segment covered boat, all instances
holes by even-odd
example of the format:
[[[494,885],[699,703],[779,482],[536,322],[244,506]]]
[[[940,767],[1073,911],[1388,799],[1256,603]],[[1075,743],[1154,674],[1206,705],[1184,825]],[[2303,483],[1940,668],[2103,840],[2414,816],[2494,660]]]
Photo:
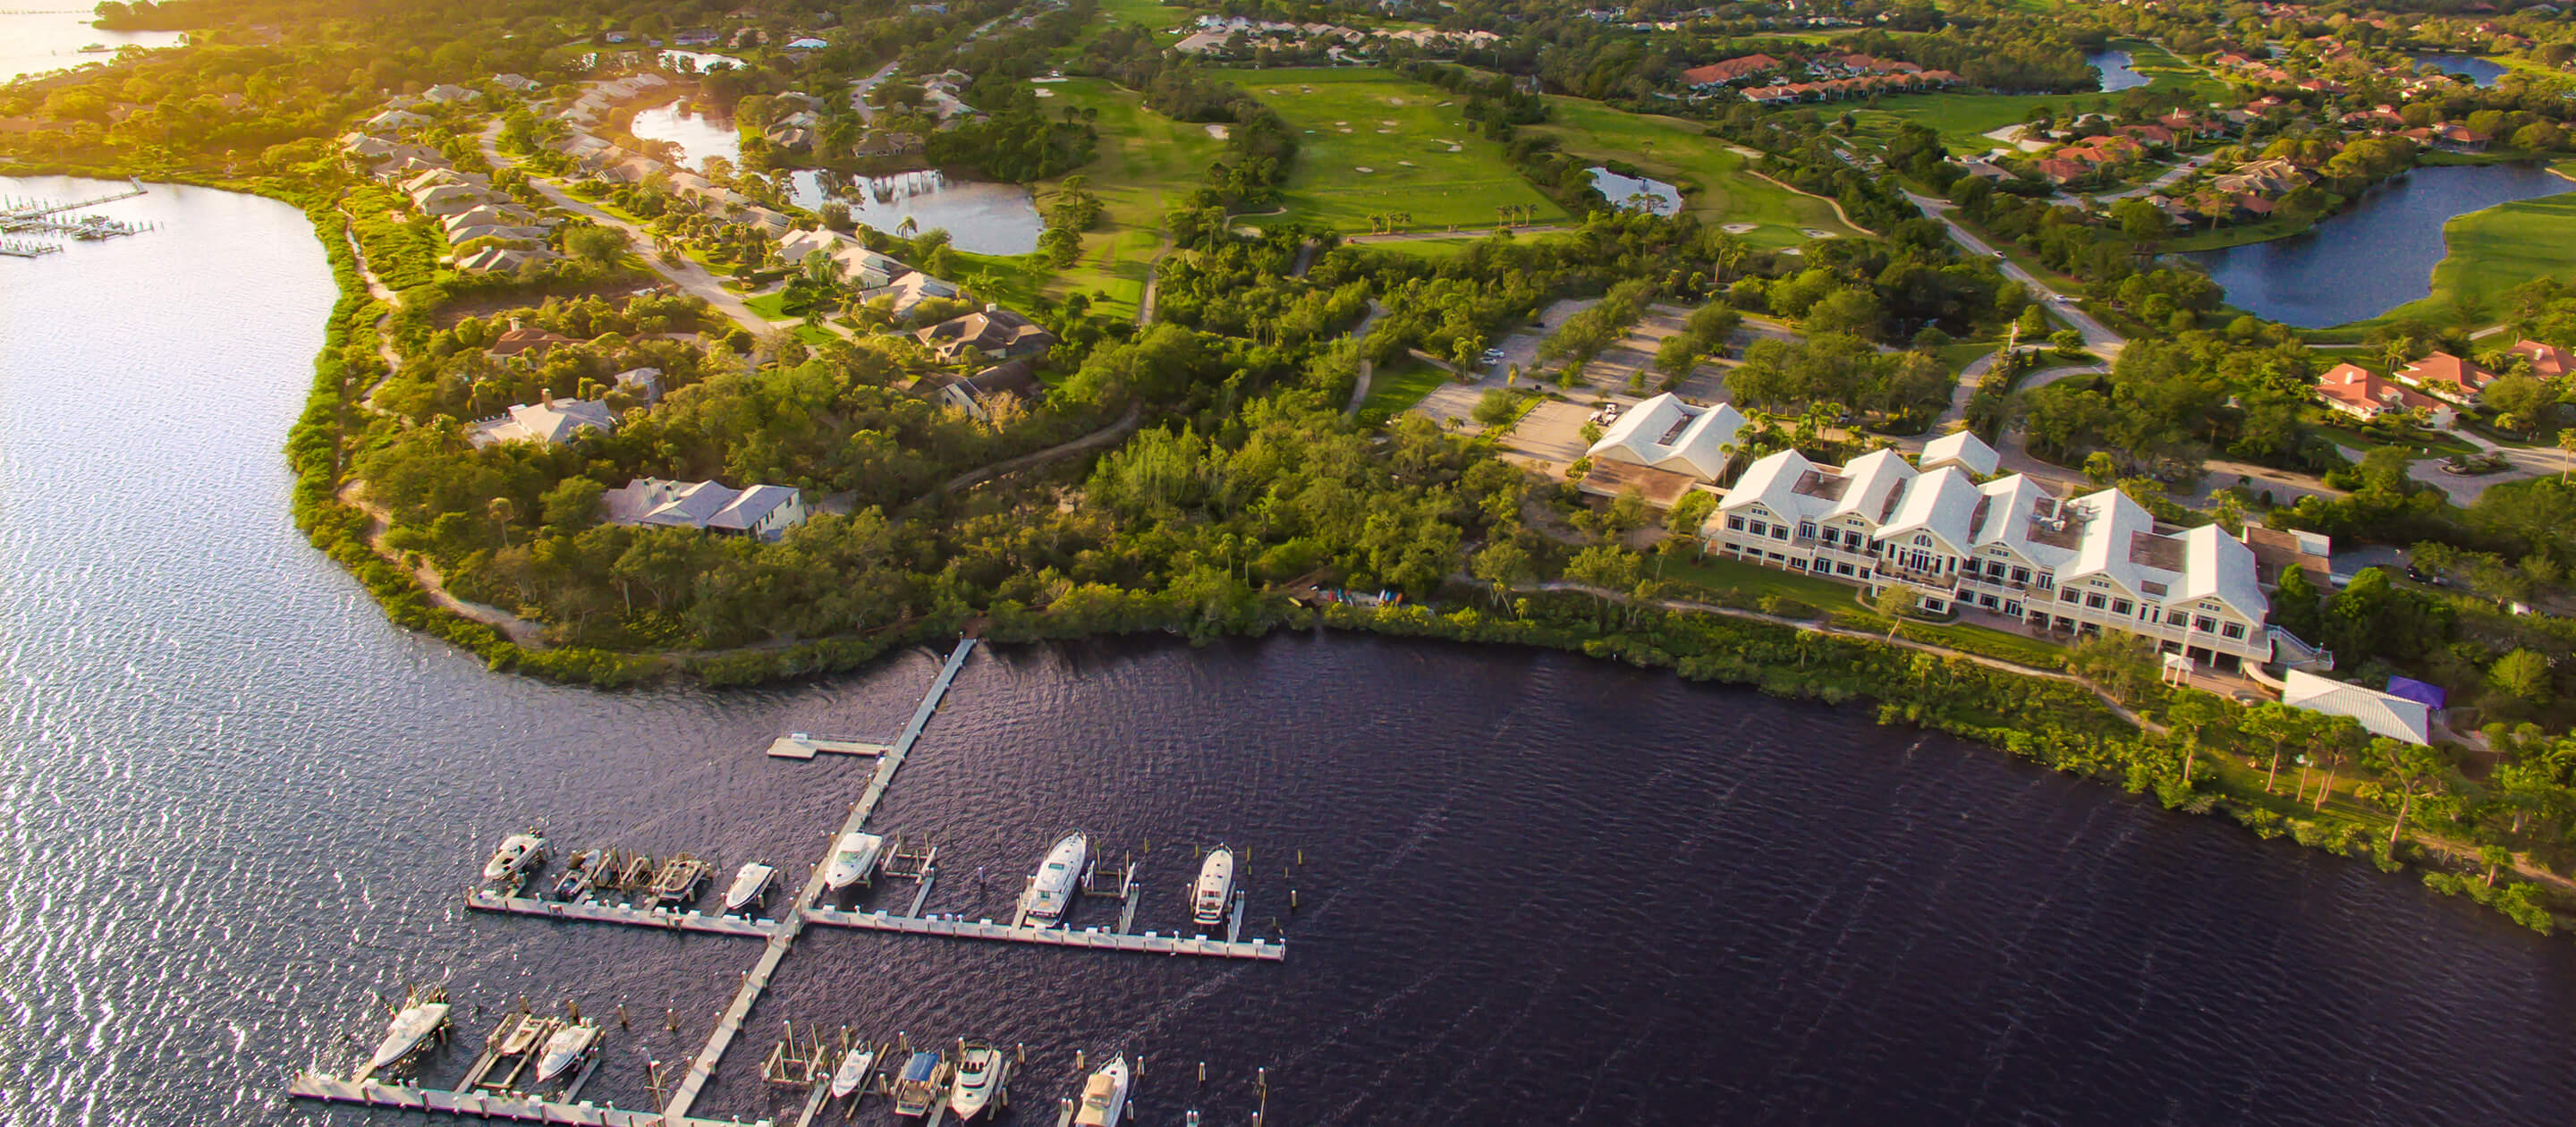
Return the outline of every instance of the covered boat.
[[[825,876],[826,891],[838,892],[870,879],[884,848],[884,839],[878,835],[862,832],[851,832],[841,836],[828,863]]]
[[[1221,921],[1232,893],[1235,865],[1234,855],[1228,846],[1219,845],[1208,854],[1204,861],[1193,891],[1193,921],[1202,927],[1215,925]]]
[[[1129,1093],[1130,1073],[1128,1064],[1122,1054],[1094,1073],[1087,1080],[1079,1108],[1073,1121],[1075,1127],[1113,1127],[1120,1123]]]
[[[1035,876],[1024,901],[1028,923],[1037,926],[1049,926],[1061,920],[1070,906],[1083,870],[1088,861],[1087,837],[1077,830],[1066,835],[1056,843]]]
[[[370,1058],[368,1067],[370,1071],[386,1068],[410,1056],[447,1024],[452,1007],[444,1001],[418,1001],[403,1008],[392,1018],[386,1035]]]
[[[941,1062],[937,1052],[921,1051],[912,1054],[897,1077],[893,1090],[896,1115],[919,1117],[928,1113],[937,1100],[937,1083]]]
[[[593,1022],[576,1021],[558,1030],[546,1041],[538,1062],[536,1080],[541,1084],[565,1075],[589,1054],[598,1042],[602,1028]]]
[[[1002,1050],[983,1042],[969,1041],[962,1046],[949,1099],[949,1109],[960,1122],[972,1121],[985,1110],[998,1090],[1006,1066]]]

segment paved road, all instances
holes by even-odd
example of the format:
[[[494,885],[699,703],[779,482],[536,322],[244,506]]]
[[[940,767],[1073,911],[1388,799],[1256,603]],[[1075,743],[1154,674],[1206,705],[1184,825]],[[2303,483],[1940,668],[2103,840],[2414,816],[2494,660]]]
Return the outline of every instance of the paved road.
[[[674,265],[654,252],[655,238],[641,228],[573,197],[547,180],[531,173],[527,180],[556,207],[624,234],[649,268],[684,291],[696,295],[751,332],[762,335],[781,328],[750,309],[740,297],[725,289],[721,282],[694,261],[684,258]],[[497,118],[478,137],[479,147],[495,168],[512,167],[517,163],[498,151],[496,141],[503,124]],[[832,330],[847,335],[846,331],[833,324]]]
[[[1996,260],[2000,272],[2009,279],[2019,282],[2046,304],[2051,312],[2071,325],[2081,334],[2088,349],[2108,360],[2115,360],[2126,345],[2126,339],[2113,332],[2008,258],[1997,258],[1997,250],[1963,228],[1952,216],[1953,204],[1907,191],[1905,196],[1927,215],[1942,222],[1954,240],[1974,254]]]

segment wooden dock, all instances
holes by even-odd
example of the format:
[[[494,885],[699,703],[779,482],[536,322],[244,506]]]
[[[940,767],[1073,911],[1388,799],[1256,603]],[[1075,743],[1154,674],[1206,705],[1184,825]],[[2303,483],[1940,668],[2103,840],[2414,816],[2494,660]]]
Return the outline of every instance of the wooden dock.
[[[658,1112],[543,1099],[532,1096],[451,1091],[369,1081],[347,1081],[309,1072],[298,1074],[290,1083],[289,1094],[297,1098],[544,1124],[583,1125],[587,1127],[746,1127],[738,1120],[700,1120]]]
[[[721,1014],[705,1046],[692,1061],[667,1104],[664,1112],[675,1121],[684,1119],[793,942],[807,918],[803,911],[790,912],[771,935],[760,959],[745,976],[735,998]],[[862,830],[908,754],[935,713],[950,686],[975,647],[976,638],[961,639],[894,744],[878,758],[868,786],[839,829],[827,836],[836,844],[842,835]],[[814,903],[822,891],[827,865],[820,860],[813,865],[808,881],[791,903],[802,905]]]
[[[981,921],[928,919],[883,912],[851,912],[812,908],[802,913],[811,923],[888,933],[1017,942],[1064,948],[1273,961],[1284,961],[1285,942],[1256,939],[1241,942],[1153,934],[1135,935],[1089,929],[1041,928]]]
[[[777,737],[766,751],[770,757],[810,761],[819,753],[882,757],[893,750],[891,745],[860,740],[850,737],[811,734],[799,732]]]
[[[744,917],[630,907],[590,902],[565,902],[506,895],[479,889],[467,892],[467,905],[474,909],[579,921],[612,923],[669,930],[747,937],[769,937],[785,926],[781,921],[748,919]]]

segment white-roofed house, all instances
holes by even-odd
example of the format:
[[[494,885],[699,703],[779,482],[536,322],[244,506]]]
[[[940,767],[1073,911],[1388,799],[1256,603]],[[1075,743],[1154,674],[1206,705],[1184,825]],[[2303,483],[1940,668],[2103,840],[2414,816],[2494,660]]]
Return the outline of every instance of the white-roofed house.
[[[586,431],[609,432],[615,429],[614,416],[604,402],[592,400],[559,400],[547,394],[536,404],[511,405],[506,416],[476,424],[468,433],[470,445],[481,447],[508,442],[533,442],[545,445],[555,445],[569,442]]]
[[[398,109],[389,109],[367,119],[364,123],[372,131],[403,131],[429,124],[431,119],[425,116]]]
[[[453,84],[442,83],[431,87],[424,91],[422,96],[428,101],[444,105],[461,104],[479,99],[481,95],[479,91]]]
[[[2370,734],[2422,745],[2431,743],[2432,719],[2430,708],[2419,701],[2326,678],[2301,669],[2287,669],[2284,679],[2283,704],[2330,715],[2352,717]]]
[[[455,267],[461,273],[477,274],[488,273],[511,273],[528,264],[552,261],[560,256],[546,249],[503,246],[487,246],[455,260]]]
[[[459,184],[440,184],[412,194],[416,210],[426,215],[441,218],[464,214],[497,199],[491,192]]]
[[[804,522],[809,514],[798,489],[760,483],[738,491],[713,481],[685,482],[641,477],[603,495],[603,508],[609,523],[661,527],[680,527],[770,541],[779,540],[789,528]]]
[[[645,404],[658,403],[664,392],[662,380],[664,372],[656,367],[640,367],[617,373],[611,377],[611,385],[626,392]]]
[[[1982,478],[1993,475],[2000,466],[1999,454],[1970,431],[1960,430],[1936,438],[1927,443],[1917,461],[1918,468],[1928,471],[1947,465],[1957,466],[1973,476]]]

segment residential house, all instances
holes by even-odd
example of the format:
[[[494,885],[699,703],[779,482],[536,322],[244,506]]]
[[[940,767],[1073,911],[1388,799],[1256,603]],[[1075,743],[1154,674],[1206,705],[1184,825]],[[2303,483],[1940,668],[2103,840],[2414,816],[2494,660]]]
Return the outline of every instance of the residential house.
[[[561,257],[546,249],[499,246],[488,246],[455,260],[455,267],[459,272],[472,274],[493,273],[511,273],[526,265],[551,261]]]
[[[514,327],[501,334],[486,352],[495,359],[510,359],[521,355],[540,356],[560,345],[578,343],[575,339],[542,329]]]
[[[614,388],[630,395],[642,403],[649,405],[659,402],[664,392],[662,380],[663,371],[655,367],[640,367],[617,373],[611,377],[611,383]]]
[[[1681,80],[1685,85],[1695,89],[1704,89],[1726,85],[1777,70],[1784,64],[1772,56],[1757,53],[1728,59],[1715,63],[1683,70]]]
[[[1585,453],[1599,467],[1607,463],[1632,465],[1683,476],[1693,481],[1715,481],[1724,477],[1734,456],[1734,443],[1750,422],[1729,404],[1693,405],[1669,391],[1640,402],[1621,415]]]
[[[1909,586],[1928,612],[1976,609],[2070,636],[2115,630],[2147,638],[2165,651],[2224,668],[2270,659],[2273,645],[2252,549],[2214,525],[2184,530],[2159,527],[2146,509],[2115,489],[2062,500],[2020,473],[1978,485],[1963,466],[1983,456],[1960,442],[1926,472],[1884,449],[1840,467],[1817,464],[1793,449],[1768,456],[1751,465],[1701,531],[1710,549],[1741,560],[1853,583],[1875,592],[1895,583]]]
[[[543,85],[532,79],[513,73],[502,73],[493,76],[490,81],[495,85],[522,94],[530,93]]]
[[[935,383],[937,399],[944,404],[963,411],[980,421],[991,421],[987,403],[995,396],[1005,396],[1027,402],[1041,398],[1045,391],[1036,377],[1033,361],[1023,356],[988,368],[969,376],[961,375],[943,378]]]
[[[2456,123],[2442,125],[2435,128],[2432,143],[2435,148],[2453,152],[2466,153],[2484,152],[2492,140],[2491,136]]]
[[[490,204],[483,204],[446,218],[441,222],[451,241],[462,241],[458,232],[479,227],[496,226],[535,229],[542,236],[543,222],[524,210],[513,206]]]
[[[476,424],[468,433],[469,442],[478,448],[508,442],[533,442],[543,445],[557,445],[567,443],[590,431],[607,432],[615,430],[614,416],[604,402],[593,400],[557,400],[549,392],[542,395],[539,403],[512,405],[506,416]]]
[[[2394,373],[2397,380],[2438,397],[2455,402],[2465,402],[2474,397],[2496,379],[2497,375],[2470,361],[2442,352],[2435,352],[2410,364]]]
[[[2420,410],[2427,414],[2433,426],[2446,428],[2456,423],[2456,411],[2448,404],[2349,363],[2341,363],[2320,377],[2317,389],[2320,399],[2329,407],[2360,419],[2368,420],[2399,411]]]
[[[909,316],[924,300],[954,300],[961,291],[953,284],[917,271],[910,271],[898,275],[882,286],[862,289],[857,297],[863,303],[869,303],[880,297],[890,298],[891,303],[890,316],[899,319]]]
[[[1057,341],[1051,334],[1015,312],[988,304],[983,311],[962,316],[920,329],[913,335],[942,362],[954,361],[970,346],[987,358],[1012,358],[1042,353]]]
[[[2432,711],[2422,701],[2332,680],[2301,669],[2290,669],[2284,677],[2283,703],[2296,708],[2355,719],[2370,734],[2420,745],[2431,743]]]
[[[788,529],[804,522],[810,516],[799,489],[759,483],[739,491],[713,481],[685,482],[639,477],[626,486],[606,491],[601,500],[608,523],[637,526],[690,528],[713,533],[769,541],[780,540]]]
[[[364,124],[370,131],[387,132],[401,132],[429,124],[432,120],[425,116],[398,109],[389,109],[367,119]]]
[[[2508,351],[2517,356],[2527,357],[2530,361],[2532,375],[2545,379],[2553,379],[2565,376],[2576,369],[2567,350],[2525,339],[2513,345]]]
[[[443,105],[458,105],[474,101],[482,97],[480,92],[469,88],[453,84],[442,83],[431,87],[424,91],[423,96],[428,101]]]
[[[2031,162],[2029,166],[2031,171],[2051,184],[2062,185],[2094,175],[2094,169],[2076,161],[2058,158],[2050,158]]]

